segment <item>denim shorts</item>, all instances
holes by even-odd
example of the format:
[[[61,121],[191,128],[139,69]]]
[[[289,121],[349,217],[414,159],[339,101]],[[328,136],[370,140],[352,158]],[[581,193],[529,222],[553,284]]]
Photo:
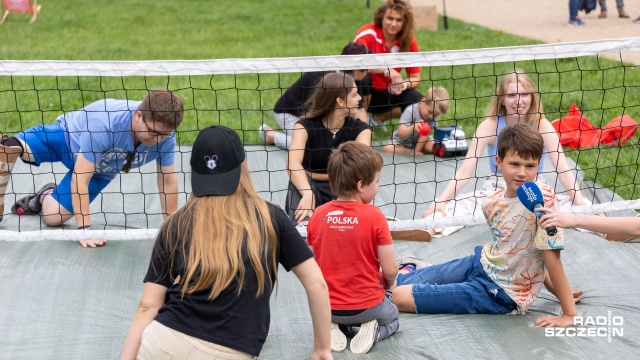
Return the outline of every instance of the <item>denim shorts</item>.
[[[428,267],[406,274],[399,274],[397,278],[397,285],[412,285],[412,292],[416,313],[427,314],[507,314],[518,308],[516,304],[503,290],[490,279],[483,269],[479,260],[482,247],[475,247],[475,254],[459,259]]]

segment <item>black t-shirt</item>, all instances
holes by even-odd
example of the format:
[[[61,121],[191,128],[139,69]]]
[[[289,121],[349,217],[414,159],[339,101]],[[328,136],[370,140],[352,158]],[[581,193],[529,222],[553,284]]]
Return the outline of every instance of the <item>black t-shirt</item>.
[[[274,109],[274,113],[288,113],[300,117],[304,115],[304,103],[309,99],[318,83],[324,75],[334,71],[321,71],[317,72],[311,72],[303,73],[301,77],[285,91],[275,104]],[[361,80],[355,82],[358,89],[358,93],[363,97],[371,94],[371,80],[368,75]],[[362,100],[358,106],[362,108]]]
[[[155,320],[172,329],[203,340],[258,356],[267,337],[270,320],[269,300],[274,284],[274,279],[265,279],[265,290],[261,296],[256,298],[257,288],[257,279],[253,268],[247,257],[243,257],[246,274],[243,289],[239,296],[236,294],[237,282],[233,281],[228,288],[212,301],[208,300],[211,288],[182,297],[180,284],[173,284],[172,279],[183,271],[181,245],[177,253],[167,255],[165,246],[167,239],[160,233],[156,241],[148,270],[144,281],[158,284],[168,288],[164,305],[159,311]],[[268,203],[272,221],[277,237],[277,260],[287,271],[314,256],[284,211],[272,204]],[[169,274],[171,258],[178,261],[174,266],[174,272]],[[178,221],[183,212],[179,210],[171,221]],[[169,234],[174,239],[187,234]]]
[[[362,131],[371,128],[367,124],[350,116],[345,118],[345,122],[343,126],[335,135],[325,127],[319,119],[302,119],[298,122],[306,129],[308,136],[307,144],[305,148],[302,165],[305,170],[317,173],[326,174],[327,172],[328,161],[332,151],[344,142],[355,140]]]

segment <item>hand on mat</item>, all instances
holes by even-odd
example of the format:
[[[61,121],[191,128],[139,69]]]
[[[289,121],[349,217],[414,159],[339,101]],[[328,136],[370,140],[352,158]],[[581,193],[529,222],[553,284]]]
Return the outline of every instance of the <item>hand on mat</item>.
[[[565,327],[574,325],[574,316],[563,315],[561,316],[542,316],[537,319],[534,323],[534,327]]]
[[[425,210],[422,216],[424,218],[425,218],[437,211],[443,214],[442,215],[442,216],[446,216],[446,202],[440,202],[436,201],[436,202],[431,203],[429,207]]]
[[[313,213],[314,207],[313,195],[303,195],[295,211],[294,215],[296,224],[306,219],[311,217]]]
[[[581,295],[585,292],[583,290],[573,289],[571,289],[574,300],[574,303],[579,303],[581,299]]]
[[[82,246],[82,247],[86,248],[88,247],[92,248],[101,247],[107,244],[107,240],[82,240],[80,241],[79,241]]]
[[[331,355],[331,350],[327,350],[323,351],[315,350],[313,354],[312,355],[311,360],[333,360],[332,353]]]

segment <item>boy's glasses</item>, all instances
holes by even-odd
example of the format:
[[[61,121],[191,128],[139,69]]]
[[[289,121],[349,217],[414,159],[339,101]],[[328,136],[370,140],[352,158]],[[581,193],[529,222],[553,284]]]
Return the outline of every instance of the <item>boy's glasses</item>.
[[[128,152],[125,159],[125,162],[122,168],[122,172],[127,173],[131,170],[132,163],[135,157],[135,152],[133,151],[129,152]]]
[[[144,117],[145,116],[142,116],[142,120],[146,128],[147,128],[147,132],[153,137],[161,137],[165,139],[167,139],[173,137],[174,133],[173,131],[169,132],[160,132],[151,130],[148,125]]]

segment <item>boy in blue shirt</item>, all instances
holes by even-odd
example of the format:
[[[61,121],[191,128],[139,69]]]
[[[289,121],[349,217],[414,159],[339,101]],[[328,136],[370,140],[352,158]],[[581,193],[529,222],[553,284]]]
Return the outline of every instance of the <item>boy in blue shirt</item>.
[[[11,207],[11,212],[18,215],[32,215],[41,213],[46,224],[50,226],[59,226],[74,217],[79,229],[91,229],[89,205],[119,172],[128,172],[156,159],[159,193],[164,217],[178,210],[178,181],[174,163],[175,138],[174,132],[183,120],[183,103],[179,96],[167,90],[157,89],[148,92],[143,101],[105,99],[94,102],[82,109],[61,115],[54,124],[36,126],[10,137],[3,136],[0,142],[0,221],[4,212],[4,197],[11,172],[18,157],[26,163],[38,166],[42,163],[61,162],[70,170],[59,184],[47,184],[35,194],[20,199]],[[107,241],[79,241],[83,247],[103,246]]]

